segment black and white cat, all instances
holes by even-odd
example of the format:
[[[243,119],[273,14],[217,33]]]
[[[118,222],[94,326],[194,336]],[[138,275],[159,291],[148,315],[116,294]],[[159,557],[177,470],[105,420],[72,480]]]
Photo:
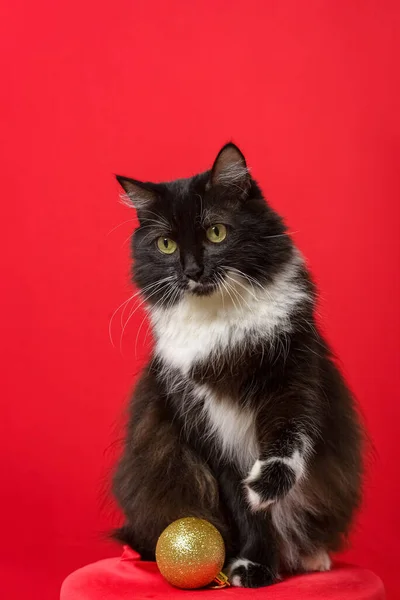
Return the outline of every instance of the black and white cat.
[[[152,561],[158,536],[171,521],[184,516],[200,516],[215,524],[224,537],[227,550],[227,570],[234,586],[257,587],[275,583],[283,571],[329,570],[331,563],[328,552],[341,548],[360,500],[362,467],[361,454],[362,431],[351,395],[314,320],[315,290],[302,257],[287,234],[282,219],[268,206],[239,149],[231,143],[222,148],[211,170],[190,178],[159,184],[141,182],[124,177],[116,177],[138,213],[140,225],[133,236],[134,280],[146,301],[155,339],[154,353],[134,392],[124,449],[114,480],[114,491],[127,520],[116,536]]]

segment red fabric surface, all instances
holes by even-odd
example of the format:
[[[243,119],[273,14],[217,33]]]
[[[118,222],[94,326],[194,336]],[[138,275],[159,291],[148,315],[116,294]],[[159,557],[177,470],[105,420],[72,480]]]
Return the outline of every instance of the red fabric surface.
[[[136,600],[152,598],[180,598],[190,600],[205,598],[218,600],[239,598],[245,600],[252,598],[266,598],[272,600],[384,600],[385,596],[383,585],[380,579],[371,571],[347,565],[338,566],[328,573],[316,573],[292,577],[269,588],[251,589],[232,588],[221,590],[179,590],[169,585],[159,574],[156,564],[141,561],[131,550],[126,548],[121,558],[112,558],[99,561],[75,571],[64,581],[61,592],[61,600],[121,600],[125,599]]]

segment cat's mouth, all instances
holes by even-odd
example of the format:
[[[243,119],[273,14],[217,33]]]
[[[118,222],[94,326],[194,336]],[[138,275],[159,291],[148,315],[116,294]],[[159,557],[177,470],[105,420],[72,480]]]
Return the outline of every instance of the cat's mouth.
[[[197,282],[190,280],[187,288],[190,294],[198,296],[205,296],[210,295],[215,291],[217,287],[216,283],[212,282]]]

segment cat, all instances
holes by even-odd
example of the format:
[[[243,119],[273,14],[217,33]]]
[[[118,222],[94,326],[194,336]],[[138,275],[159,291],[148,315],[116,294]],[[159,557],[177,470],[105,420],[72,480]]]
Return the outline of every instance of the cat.
[[[361,499],[363,431],[353,397],[336,365],[329,346],[319,332],[314,316],[316,291],[304,260],[288,234],[282,218],[269,206],[237,146],[230,142],[221,149],[211,170],[189,178],[163,183],[148,183],[117,175],[127,201],[136,208],[139,222],[133,237],[133,279],[145,300],[154,338],[154,352],[136,387],[130,407],[124,450],[113,480],[114,493],[126,518],[116,537],[140,553],[144,560],[154,560],[156,543],[163,529],[174,520],[188,515],[207,519],[220,530],[226,545],[226,569],[233,586],[263,587],[278,581],[284,572],[330,570],[330,553],[342,547]]]

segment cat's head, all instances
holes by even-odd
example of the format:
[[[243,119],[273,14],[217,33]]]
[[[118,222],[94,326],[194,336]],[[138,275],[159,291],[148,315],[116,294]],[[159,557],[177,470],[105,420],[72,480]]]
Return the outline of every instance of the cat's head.
[[[150,304],[165,305],[175,304],[186,294],[205,296],[226,291],[234,281],[246,286],[263,285],[287,263],[292,254],[292,244],[281,218],[268,206],[256,182],[251,176],[242,152],[232,143],[224,146],[218,155],[211,170],[189,178],[163,183],[143,182],[120,176],[116,177],[125,192],[125,199],[136,208],[140,224],[133,235],[134,281]]]

